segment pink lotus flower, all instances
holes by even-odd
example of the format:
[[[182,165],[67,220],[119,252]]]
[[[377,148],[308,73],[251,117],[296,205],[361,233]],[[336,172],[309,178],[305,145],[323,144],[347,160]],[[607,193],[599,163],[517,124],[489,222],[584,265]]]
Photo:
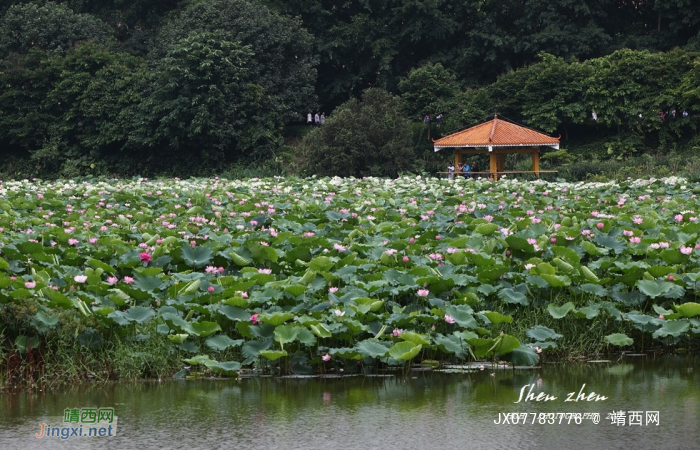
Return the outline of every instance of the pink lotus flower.
[[[331,360],[331,355],[327,353],[322,356],[322,360],[326,362]]]
[[[256,324],[261,323],[258,321],[258,317],[259,315],[260,314],[256,313],[251,316],[250,316],[249,320],[253,323],[251,324]]]
[[[345,312],[339,309],[335,309],[334,312],[335,316],[340,317],[344,316],[345,314]]]
[[[417,295],[421,297],[427,297],[430,293],[430,291],[426,289],[420,289],[417,291]]]
[[[597,226],[598,229],[603,229],[605,226],[606,225],[602,222],[598,222],[596,226]]]
[[[641,238],[639,237],[632,237],[629,239],[631,244],[637,244],[641,242]]]
[[[334,243],[334,249],[340,252],[342,252],[346,250],[346,247],[337,243]]]
[[[680,252],[685,255],[690,255],[693,251],[693,247],[680,246]]]
[[[87,280],[89,278],[85,275],[78,275],[74,276],[74,281],[78,283],[85,283]]]
[[[271,269],[261,268],[257,270],[259,271],[258,272],[262,274],[270,274],[272,273]]]
[[[330,287],[329,290],[330,293],[337,293],[339,289],[338,287]]]
[[[130,285],[134,283],[134,278],[128,276],[124,276],[123,279],[124,283],[125,283]]]
[[[403,256],[403,262],[409,262],[409,257],[407,256]]]
[[[403,333],[403,331],[402,329],[394,328],[392,334],[393,332],[393,336],[398,337]]]
[[[664,315],[662,314],[661,314],[657,317],[662,320],[664,319]]]
[[[207,290],[209,293],[213,293],[215,291],[215,287],[213,286],[209,286],[207,289]]]
[[[152,258],[150,254],[147,252],[144,252],[140,253],[140,260],[146,264],[150,262]]]
[[[445,314],[444,318],[446,323],[451,324],[455,323],[455,319],[451,316],[447,314]]]
[[[112,276],[107,278],[106,283],[112,285],[110,284],[115,284],[118,280],[118,278]]]
[[[205,273],[212,274],[216,274],[218,273],[218,269],[216,267],[212,266],[206,266],[205,271]]]
[[[683,222],[684,218],[685,217],[681,214],[678,214],[674,216],[674,220],[677,222]]]
[[[74,238],[70,238],[69,240],[68,238],[68,244],[71,245],[75,246],[75,244],[76,246],[79,242],[80,241]]]
[[[36,287],[36,282],[34,281],[27,281],[29,282],[25,282],[25,284],[24,284],[27,289],[32,289]]]

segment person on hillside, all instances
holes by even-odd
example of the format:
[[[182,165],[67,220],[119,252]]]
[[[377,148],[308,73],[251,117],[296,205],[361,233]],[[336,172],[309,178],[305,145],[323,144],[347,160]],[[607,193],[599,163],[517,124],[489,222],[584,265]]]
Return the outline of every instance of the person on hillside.
[[[307,125],[313,125],[313,119],[312,114],[310,111],[307,115]]]
[[[324,125],[326,116],[325,117],[325,112],[322,112],[320,118],[320,125]]]
[[[441,113],[435,117],[435,121],[437,128],[439,128],[441,123],[442,115]]]
[[[320,119],[319,112],[317,111],[314,117],[314,121],[316,126],[320,126]]]
[[[429,124],[430,122],[430,115],[426,114],[423,119],[424,124]]]

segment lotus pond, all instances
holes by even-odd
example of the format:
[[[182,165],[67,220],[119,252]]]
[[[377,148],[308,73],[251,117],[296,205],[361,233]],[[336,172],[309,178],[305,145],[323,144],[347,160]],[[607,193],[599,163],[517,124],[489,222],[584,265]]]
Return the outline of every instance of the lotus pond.
[[[516,365],[536,365],[543,358],[572,357],[610,351],[691,350],[697,347],[700,324],[696,282],[700,279],[699,186],[678,178],[607,183],[567,183],[472,180],[446,180],[406,177],[392,180],[373,178],[131,180],[5,181],[0,184],[0,329],[3,382],[49,377],[71,358],[74,378],[126,378],[211,375],[236,376],[242,369],[284,374],[373,372],[420,363],[428,366],[474,360],[506,361]],[[117,354],[131,361],[131,372],[113,364]],[[156,352],[171,364],[160,365],[152,359]]]

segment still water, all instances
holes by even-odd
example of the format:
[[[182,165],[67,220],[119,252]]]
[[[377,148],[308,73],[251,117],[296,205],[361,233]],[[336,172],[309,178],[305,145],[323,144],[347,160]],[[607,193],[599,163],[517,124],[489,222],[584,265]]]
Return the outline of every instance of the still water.
[[[494,449],[565,449],[577,447],[593,449],[699,449],[700,441],[700,358],[645,356],[606,363],[554,364],[528,370],[479,370],[459,374],[415,372],[405,377],[352,377],[320,379],[253,378],[230,381],[168,381],[152,383],[95,385],[53,392],[0,393],[0,449],[64,448],[167,449]],[[93,408],[113,408],[119,422],[115,437],[34,437],[41,432],[41,425],[78,427],[77,423],[63,423],[65,408]]]

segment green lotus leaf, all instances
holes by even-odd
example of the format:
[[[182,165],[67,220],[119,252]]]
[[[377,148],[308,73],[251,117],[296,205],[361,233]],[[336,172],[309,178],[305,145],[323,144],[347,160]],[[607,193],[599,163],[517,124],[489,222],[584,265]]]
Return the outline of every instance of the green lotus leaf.
[[[419,345],[428,346],[430,345],[430,338],[428,335],[405,331],[399,337],[405,341],[411,342],[415,345]]]
[[[527,239],[521,237],[511,236],[506,237],[506,242],[511,249],[528,253],[534,253],[535,251],[533,244],[528,243]]]
[[[252,314],[246,310],[236,306],[226,305],[221,305],[218,309],[219,313],[231,320],[238,321],[245,321],[249,320]]]
[[[451,305],[445,308],[445,313],[453,318],[457,324],[464,328],[475,329],[477,326],[477,322],[472,314],[473,312],[472,308],[467,305]]]
[[[556,306],[550,303],[547,308],[551,316],[555,319],[560,319],[564,318],[567,314],[575,309],[573,302],[568,302],[560,306]]]
[[[41,293],[50,301],[48,303],[50,307],[65,309],[72,308],[73,304],[70,298],[60,292],[48,287],[41,289]]]
[[[182,344],[189,336],[188,334],[184,333],[182,334],[168,334],[167,337],[169,340],[175,344]]]
[[[242,345],[244,341],[241,339],[236,340],[232,339],[226,335],[218,335],[214,336],[211,336],[205,340],[205,345],[213,350],[218,351],[222,351],[227,349],[231,347],[236,347]]]
[[[362,360],[362,356],[358,351],[353,348],[332,348],[328,350],[328,353],[335,357],[338,357],[344,359],[358,360]]]
[[[600,313],[600,306],[596,305],[591,305],[593,306],[588,306],[580,308],[574,313],[577,318],[585,318],[591,320],[598,316]]]
[[[556,332],[550,328],[541,325],[537,325],[526,331],[526,335],[530,338],[536,341],[545,341],[550,339],[555,340],[559,339],[564,336]]]
[[[287,351],[285,350],[263,350],[259,352],[259,356],[261,356],[271,361],[274,361],[279,359],[288,355]]]
[[[497,338],[497,343],[494,350],[499,354],[506,354],[517,348],[521,346],[520,341],[512,335],[504,334]]]
[[[515,366],[533,366],[539,363],[539,356],[536,350],[532,348],[525,346],[521,345],[510,352],[500,357],[503,360],[511,362]]]
[[[335,263],[328,257],[324,256],[318,256],[308,263],[308,267],[317,272],[328,272],[333,267]]]
[[[224,362],[208,361],[210,362],[204,362],[204,365],[209,369],[216,373],[225,375],[230,376],[237,376],[237,372],[241,369],[241,362],[230,361]]]
[[[580,286],[580,289],[584,292],[591,293],[599,297],[607,297],[609,294],[608,290],[602,286],[595,284],[587,283]]]
[[[685,294],[685,291],[682,287],[668,281],[648,280],[638,280],[636,285],[642,293],[652,298],[660,297],[679,298]]]
[[[156,314],[154,309],[146,307],[136,306],[131,308],[126,311],[125,318],[130,321],[142,324],[149,322]]]
[[[181,248],[181,256],[187,265],[194,268],[201,268],[210,263],[214,255],[214,254],[211,248],[204,246],[197,246],[193,247],[186,242]]]
[[[557,256],[570,264],[575,265],[579,265],[581,260],[580,256],[572,249],[568,247],[556,246],[551,247],[551,251]]]
[[[393,358],[402,361],[407,361],[412,359],[417,356],[421,349],[422,349],[422,345],[415,345],[411,342],[405,341],[396,344],[389,349],[389,355]]]
[[[268,313],[260,314],[257,320],[271,325],[276,327],[293,318],[295,316],[290,313],[274,312],[276,313]]]
[[[273,342],[273,339],[266,339],[262,340],[249,340],[244,343],[241,349],[242,355],[248,360],[252,360],[258,357],[260,352],[270,348]]]
[[[389,348],[389,343],[381,342],[375,339],[366,339],[356,344],[355,348],[358,353],[364,357],[375,358],[381,358],[387,355]],[[412,345],[414,344],[408,343]]]
[[[328,330],[324,324],[309,325],[310,330],[316,335],[321,338],[328,338],[332,337],[332,333]]]
[[[307,328],[303,327],[297,327],[299,331],[298,333],[297,340],[301,343],[309,347],[315,346],[317,342],[316,336]]]
[[[284,287],[284,291],[288,293],[295,297],[297,297],[303,294],[307,291],[307,287],[305,285],[301,284],[295,284]]]
[[[694,317],[700,314],[700,304],[693,302],[688,302],[681,305],[674,305],[675,309],[683,316],[689,318]]]
[[[541,279],[542,278],[553,287],[562,287],[571,285],[571,280],[568,276],[564,275],[558,275],[540,274]]]
[[[187,332],[188,334],[197,336],[202,337],[206,337],[217,332],[222,330],[218,323],[207,321],[203,321],[201,322],[191,322],[186,324],[182,326],[183,331]]]
[[[670,265],[673,265],[685,263],[689,258],[689,256],[683,254],[677,249],[665,249],[660,254],[661,259],[666,263]]]
[[[495,233],[498,229],[498,225],[489,223],[484,223],[477,225],[474,230],[477,233],[485,236],[489,236]]]
[[[459,358],[464,358],[468,354],[469,344],[464,340],[455,335],[448,335],[446,336],[438,333],[434,337],[434,342],[439,349],[444,352],[449,354],[453,354]]]
[[[274,340],[278,342],[283,346],[284,344],[289,343],[294,341],[298,338],[300,327],[292,325],[280,325],[275,328],[274,333]]]
[[[191,358],[183,359],[184,362],[193,365],[203,365],[207,363],[213,362],[217,362],[210,357],[211,356],[205,355],[197,355]]]
[[[655,331],[652,335],[655,338],[659,338],[671,336],[674,337],[678,337],[682,334],[687,332],[690,327],[690,322],[686,319],[679,320],[671,320],[665,321],[662,327]]]
[[[497,312],[491,311],[485,311],[480,313],[487,317],[492,324],[513,323],[513,317],[509,315],[503,315]]]
[[[605,336],[605,341],[612,345],[619,346],[626,346],[633,345],[634,341],[633,339],[622,333],[616,333]]]
[[[511,288],[503,288],[498,293],[499,298],[504,302],[510,304],[517,304],[527,306],[530,304],[529,300],[526,295]]]
[[[472,347],[472,351],[477,358],[482,358],[493,355],[496,343],[497,343],[495,339],[489,338],[473,338],[467,340],[468,344]]]

